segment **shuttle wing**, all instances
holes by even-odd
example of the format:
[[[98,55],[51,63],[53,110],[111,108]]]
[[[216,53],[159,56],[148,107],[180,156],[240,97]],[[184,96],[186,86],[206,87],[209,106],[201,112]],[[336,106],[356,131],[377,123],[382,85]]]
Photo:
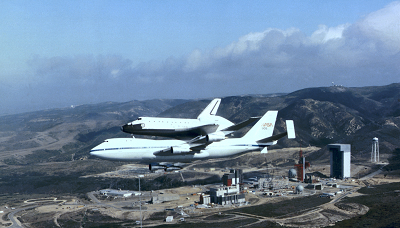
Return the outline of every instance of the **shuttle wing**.
[[[206,135],[214,132],[217,130],[218,126],[217,124],[206,124],[208,125],[204,125],[192,128],[178,129],[175,130],[176,132],[183,133],[187,134],[188,136],[193,135],[195,136],[200,135]]]
[[[204,149],[209,145],[214,142],[219,141],[226,139],[226,135],[227,135],[244,127],[259,120],[262,117],[252,117],[240,123],[229,127],[217,132],[211,132],[207,134],[203,134],[196,137],[189,141],[188,142],[192,151],[200,151]]]
[[[225,134],[233,133],[231,132],[236,131],[242,129],[242,128],[259,120],[262,117],[252,117],[244,121],[229,127],[222,130],[221,131],[225,132],[229,132]]]

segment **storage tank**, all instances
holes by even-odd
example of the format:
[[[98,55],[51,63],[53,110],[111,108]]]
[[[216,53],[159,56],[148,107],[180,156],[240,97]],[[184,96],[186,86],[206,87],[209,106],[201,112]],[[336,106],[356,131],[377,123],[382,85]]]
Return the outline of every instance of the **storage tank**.
[[[297,194],[301,194],[303,192],[304,188],[302,185],[298,185],[296,188],[296,192]]]
[[[288,178],[296,178],[297,176],[297,171],[294,169],[290,169],[289,172],[288,176],[290,177]]]

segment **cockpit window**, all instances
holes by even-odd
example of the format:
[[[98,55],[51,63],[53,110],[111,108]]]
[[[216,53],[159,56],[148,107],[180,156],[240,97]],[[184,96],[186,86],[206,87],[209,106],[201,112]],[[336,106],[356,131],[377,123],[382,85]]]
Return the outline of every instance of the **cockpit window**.
[[[136,120],[142,120],[142,118],[140,117]]]

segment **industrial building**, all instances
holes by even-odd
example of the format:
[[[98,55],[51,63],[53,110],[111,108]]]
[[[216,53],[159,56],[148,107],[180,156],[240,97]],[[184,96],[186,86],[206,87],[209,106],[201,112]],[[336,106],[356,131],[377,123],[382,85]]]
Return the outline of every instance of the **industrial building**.
[[[173,220],[173,216],[167,216],[166,220],[164,221],[168,222],[172,222]]]
[[[160,203],[172,201],[179,200],[180,198],[179,194],[159,194],[157,195],[152,197],[151,199],[151,203],[155,204]]]
[[[229,174],[224,174],[222,178],[223,183],[225,186],[229,186],[236,185],[242,183],[243,179],[243,170],[241,169],[232,169]]]
[[[201,195],[200,196],[200,204],[209,204],[211,203],[211,199],[210,195],[203,194]]]
[[[140,193],[138,192],[129,191],[125,190],[106,189],[105,189],[101,190],[100,189],[100,194],[108,196],[121,197],[129,197],[133,195],[138,196],[136,195],[140,195]]]
[[[239,188],[239,184],[235,186],[231,186],[215,188],[211,188],[210,191],[210,195],[211,203],[219,204],[221,205],[225,205],[239,203],[244,203],[245,201],[245,194],[240,194]]]
[[[342,179],[351,177],[351,172],[350,174],[351,166],[351,145],[349,144],[330,144],[329,143],[328,148],[330,152],[330,177]]]

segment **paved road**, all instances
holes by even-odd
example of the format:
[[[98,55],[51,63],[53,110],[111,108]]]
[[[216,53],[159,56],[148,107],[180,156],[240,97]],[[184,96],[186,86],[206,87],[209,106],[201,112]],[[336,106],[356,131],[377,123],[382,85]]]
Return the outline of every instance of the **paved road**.
[[[383,167],[384,167],[389,164],[384,164],[384,165],[380,167],[380,169],[374,172],[359,179],[360,180],[366,180],[371,178],[375,176],[376,175],[380,174],[382,171]]]
[[[37,207],[37,205],[35,206],[33,206],[21,208],[13,210],[12,212],[8,214],[8,217],[12,223],[12,225],[8,227],[10,228],[22,228],[24,227],[20,225],[22,224],[13,216],[17,213],[21,211],[31,209]]]

